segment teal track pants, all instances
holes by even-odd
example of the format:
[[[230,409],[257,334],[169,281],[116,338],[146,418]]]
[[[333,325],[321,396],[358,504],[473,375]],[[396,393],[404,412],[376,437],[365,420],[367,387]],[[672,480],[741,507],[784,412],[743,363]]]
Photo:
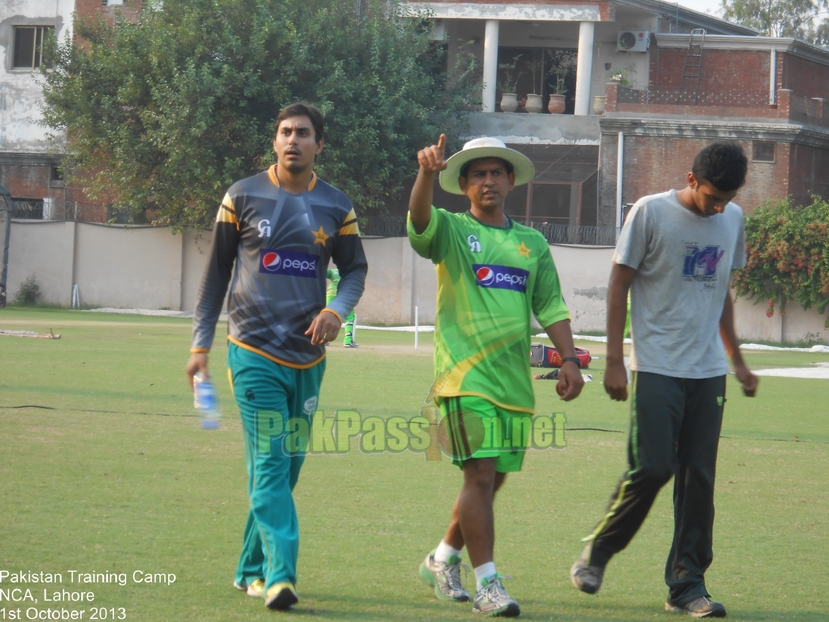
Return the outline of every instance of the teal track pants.
[[[297,482],[304,459],[304,451],[290,451],[291,430],[296,430],[297,422],[306,421],[310,430],[311,419],[318,403],[319,390],[325,369],[325,359],[310,369],[297,369],[278,364],[262,356],[231,343],[228,352],[231,385],[241,414],[247,468],[249,479],[248,490],[250,507],[244,531],[242,551],[236,572],[236,581],[248,583],[261,578],[266,579],[266,588],[281,581],[295,584],[299,541],[299,528],[292,492]]]

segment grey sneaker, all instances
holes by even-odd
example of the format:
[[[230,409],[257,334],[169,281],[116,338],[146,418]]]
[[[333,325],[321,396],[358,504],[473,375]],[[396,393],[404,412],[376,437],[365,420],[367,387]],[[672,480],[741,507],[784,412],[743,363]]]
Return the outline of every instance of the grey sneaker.
[[[468,602],[470,598],[468,592],[463,588],[460,576],[460,570],[462,566],[468,573],[468,567],[460,563],[460,559],[455,556],[450,557],[449,563],[438,562],[434,558],[435,549],[427,555],[419,570],[419,576],[428,584],[435,588],[435,594],[438,599],[462,602]]]
[[[570,574],[572,584],[580,590],[588,594],[596,594],[599,590],[603,580],[604,568],[594,565],[589,565],[589,561],[592,543],[589,543],[585,548],[581,556],[574,564],[571,569]]]
[[[355,342],[351,342],[343,345],[346,348],[357,348],[360,346]]]
[[[520,615],[520,609],[518,603],[507,594],[501,580],[501,575],[496,576],[483,580],[481,589],[477,591],[473,604],[473,612],[481,613],[489,617],[516,617]]]
[[[704,596],[689,602],[684,605],[676,605],[669,599],[665,604],[665,610],[674,613],[684,613],[695,618],[726,618],[726,608],[720,603],[713,601],[708,597]]]

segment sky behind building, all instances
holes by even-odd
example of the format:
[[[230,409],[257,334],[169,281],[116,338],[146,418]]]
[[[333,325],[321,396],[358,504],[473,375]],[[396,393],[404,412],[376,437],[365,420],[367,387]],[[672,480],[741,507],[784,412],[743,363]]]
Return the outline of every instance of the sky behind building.
[[[679,0],[678,3],[681,6],[705,13],[709,11],[711,15],[720,17],[722,13],[721,4],[721,0]]]

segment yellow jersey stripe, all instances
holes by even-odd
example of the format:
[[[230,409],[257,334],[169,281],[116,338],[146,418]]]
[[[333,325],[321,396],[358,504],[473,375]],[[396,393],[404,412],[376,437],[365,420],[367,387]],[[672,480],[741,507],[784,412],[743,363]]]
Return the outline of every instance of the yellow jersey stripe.
[[[228,335],[228,340],[238,346],[262,356],[267,359],[284,366],[296,369],[307,369],[316,365],[324,359],[326,355],[325,354],[310,363],[302,365],[288,362],[278,358],[252,346],[243,343],[229,336]]]
[[[346,217],[346,218],[339,231],[339,235],[359,235],[359,232],[356,214],[354,209],[352,208]]]
[[[228,194],[226,194],[217,213],[216,219],[216,223],[223,222],[234,224],[236,227],[239,231],[239,223],[236,214],[235,207],[231,198]]]

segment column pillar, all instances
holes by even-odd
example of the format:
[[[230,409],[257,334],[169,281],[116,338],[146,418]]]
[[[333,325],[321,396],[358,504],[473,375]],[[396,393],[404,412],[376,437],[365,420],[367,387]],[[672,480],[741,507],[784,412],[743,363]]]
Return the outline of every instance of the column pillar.
[[[482,107],[483,112],[496,112],[496,92],[498,61],[499,31],[499,20],[487,20],[485,26],[483,70]]]
[[[574,115],[589,115],[590,92],[592,76],[594,31],[594,22],[581,22],[579,28],[579,37],[576,82],[575,104]]]

